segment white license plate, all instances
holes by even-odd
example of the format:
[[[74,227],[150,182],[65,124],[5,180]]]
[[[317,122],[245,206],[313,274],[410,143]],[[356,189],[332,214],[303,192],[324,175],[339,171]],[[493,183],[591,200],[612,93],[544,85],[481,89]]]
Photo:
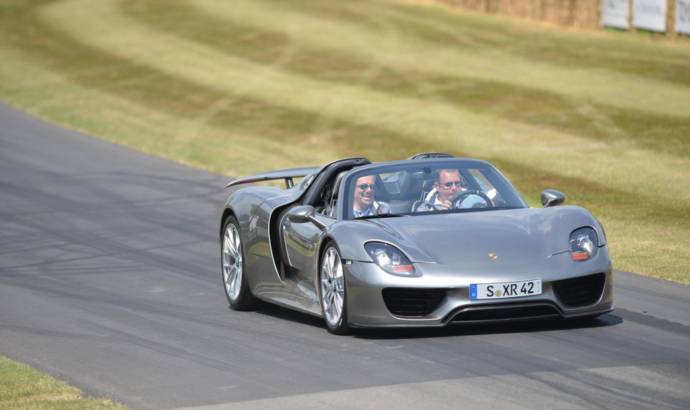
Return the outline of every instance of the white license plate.
[[[529,280],[525,281],[509,282],[498,283],[470,284],[470,300],[491,299],[497,299],[521,297],[539,295],[542,293],[542,284],[541,280]]]

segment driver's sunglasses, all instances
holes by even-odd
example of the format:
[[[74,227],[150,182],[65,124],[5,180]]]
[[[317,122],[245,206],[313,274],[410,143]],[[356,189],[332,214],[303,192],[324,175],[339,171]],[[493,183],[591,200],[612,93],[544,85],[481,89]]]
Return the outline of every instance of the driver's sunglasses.
[[[364,191],[368,189],[372,189],[372,191],[375,187],[375,185],[373,184],[361,184],[356,186],[358,187],[358,188]]]
[[[461,181],[450,181],[442,184],[444,186],[447,188],[451,188],[452,186],[461,187]]]

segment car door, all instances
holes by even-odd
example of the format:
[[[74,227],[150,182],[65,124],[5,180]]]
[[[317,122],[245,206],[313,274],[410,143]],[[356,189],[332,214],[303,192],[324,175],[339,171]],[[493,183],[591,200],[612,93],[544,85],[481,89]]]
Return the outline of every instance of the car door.
[[[283,217],[280,227],[280,231],[284,248],[286,263],[290,266],[292,273],[302,280],[310,280],[314,278],[316,273],[315,266],[317,255],[319,245],[327,227],[334,223],[335,219],[329,217],[317,212],[314,213],[312,220],[301,222],[295,222],[288,217],[289,210]]]

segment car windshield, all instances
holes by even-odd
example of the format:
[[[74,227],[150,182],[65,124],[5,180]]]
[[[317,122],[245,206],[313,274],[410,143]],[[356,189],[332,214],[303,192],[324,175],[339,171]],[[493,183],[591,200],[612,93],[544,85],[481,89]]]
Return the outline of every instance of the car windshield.
[[[418,162],[370,167],[355,172],[346,179],[344,211],[345,219],[368,218],[445,213],[485,211],[520,208],[526,208],[526,204],[512,185],[492,166],[482,161],[470,160],[451,160],[447,161]]]

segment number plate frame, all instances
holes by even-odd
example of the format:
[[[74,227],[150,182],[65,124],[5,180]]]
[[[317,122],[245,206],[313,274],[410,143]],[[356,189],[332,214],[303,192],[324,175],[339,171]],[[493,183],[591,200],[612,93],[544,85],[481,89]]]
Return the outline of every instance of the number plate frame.
[[[504,299],[524,297],[534,296],[542,294],[542,283],[541,279],[534,279],[530,280],[517,281],[509,282],[483,283],[471,284],[469,294],[471,300],[479,300]]]

